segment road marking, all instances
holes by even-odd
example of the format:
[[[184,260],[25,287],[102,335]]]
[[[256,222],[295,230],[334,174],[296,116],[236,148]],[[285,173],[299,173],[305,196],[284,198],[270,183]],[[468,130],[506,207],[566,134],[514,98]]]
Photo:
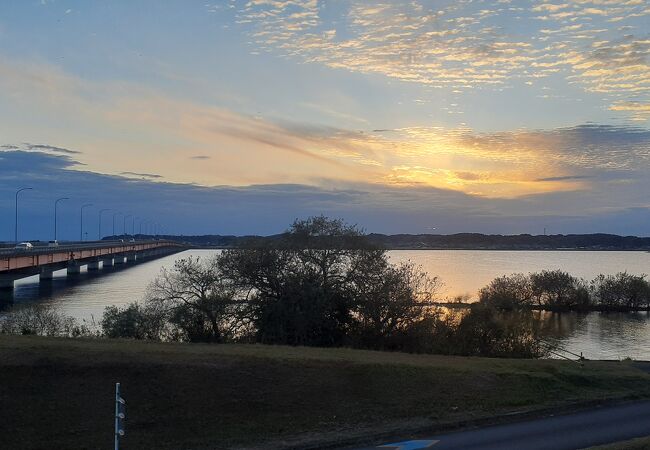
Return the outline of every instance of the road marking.
[[[438,440],[411,440],[397,443],[381,445],[380,448],[394,448],[398,450],[415,450],[428,448],[441,441]]]

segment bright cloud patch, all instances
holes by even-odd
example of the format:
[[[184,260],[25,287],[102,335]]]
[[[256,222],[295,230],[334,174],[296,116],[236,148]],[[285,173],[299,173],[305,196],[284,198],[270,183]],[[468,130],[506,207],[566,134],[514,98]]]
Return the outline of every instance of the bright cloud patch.
[[[516,82],[523,82],[541,90],[540,95],[550,95],[542,90],[549,78],[560,77],[586,91],[601,95],[614,111],[619,111],[637,121],[647,120],[650,101],[650,35],[648,31],[650,7],[644,0],[575,0],[567,2],[550,2],[535,0],[531,3],[513,0],[489,1],[448,1],[374,2],[355,0],[349,2],[252,0],[236,2],[239,24],[246,27],[257,48],[306,61],[363,73],[377,73],[404,81],[421,83],[432,87],[462,90],[481,88],[503,89]]]

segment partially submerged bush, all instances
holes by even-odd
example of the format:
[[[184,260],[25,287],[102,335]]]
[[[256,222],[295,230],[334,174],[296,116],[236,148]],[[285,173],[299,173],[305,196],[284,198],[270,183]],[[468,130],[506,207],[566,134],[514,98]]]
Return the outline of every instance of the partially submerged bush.
[[[623,272],[615,275],[600,275],[593,280],[591,284],[591,288],[595,299],[598,304],[604,308],[609,309],[623,309],[646,308],[650,306],[650,285],[643,275],[634,275]]]
[[[586,310],[590,309],[607,310],[633,310],[650,308],[650,284],[644,275],[634,275],[623,272],[613,275],[599,275],[589,283],[560,270],[536,272],[528,275],[516,274],[497,278],[479,291],[480,301],[505,311],[525,307],[539,307],[552,310]]]
[[[529,277],[523,274],[513,274],[496,278],[490,284],[479,291],[479,298],[481,302],[489,304],[497,308],[510,310],[522,306],[530,305],[533,295],[532,285]]]

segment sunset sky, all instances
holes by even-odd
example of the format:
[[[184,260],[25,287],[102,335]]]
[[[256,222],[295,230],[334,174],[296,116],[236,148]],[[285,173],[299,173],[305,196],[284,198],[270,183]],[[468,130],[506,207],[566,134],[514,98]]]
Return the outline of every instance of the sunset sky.
[[[79,204],[94,203],[88,222],[95,232],[99,207],[160,221],[169,232],[189,234],[268,234],[282,231],[293,219],[321,213],[355,222],[369,231],[392,233],[543,233],[607,232],[650,236],[650,0],[435,0],[389,1],[327,0],[120,1],[4,0],[0,10],[0,240],[13,238],[14,191],[23,186],[35,187],[21,197],[25,237],[49,238],[53,200],[58,196],[71,197],[62,211],[65,238],[78,237]]]

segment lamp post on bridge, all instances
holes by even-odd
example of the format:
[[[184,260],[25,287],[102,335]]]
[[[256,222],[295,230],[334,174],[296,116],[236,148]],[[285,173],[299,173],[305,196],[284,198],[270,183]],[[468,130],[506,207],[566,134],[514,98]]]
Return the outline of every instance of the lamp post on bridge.
[[[54,214],[54,240],[56,243],[57,239],[57,211],[58,203],[61,201],[69,200],[69,198],[65,197],[61,198],[60,198],[55,201]]]
[[[126,219],[133,216],[130,214],[126,215],[124,215],[123,220],[123,235],[126,237]]]
[[[139,217],[134,217],[133,223],[135,224],[136,219],[139,223],[139,230],[141,230],[141,225],[142,221],[141,220]],[[136,235],[135,231],[135,227],[133,225],[133,233],[134,237]],[[140,233],[141,232],[137,233],[140,234]]]
[[[118,215],[122,215],[122,213],[120,212],[114,212],[112,222],[112,236],[115,237],[115,217]]]
[[[111,209],[106,209],[106,208],[99,211],[99,215],[98,234],[98,240],[100,240],[101,242],[102,236],[101,230],[102,224],[102,214],[107,211],[111,211]]]
[[[89,203],[81,206],[80,211],[80,241],[82,241],[84,240],[83,235],[83,213],[84,209],[88,207],[93,206],[93,204]]]
[[[16,192],[15,197],[15,244],[19,243],[18,242],[18,194],[23,191],[27,190],[31,190],[34,188],[30,187],[25,187],[20,189],[19,188]]]

